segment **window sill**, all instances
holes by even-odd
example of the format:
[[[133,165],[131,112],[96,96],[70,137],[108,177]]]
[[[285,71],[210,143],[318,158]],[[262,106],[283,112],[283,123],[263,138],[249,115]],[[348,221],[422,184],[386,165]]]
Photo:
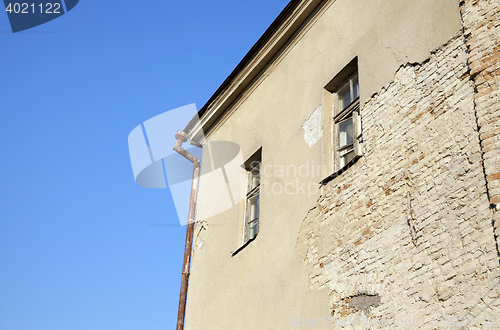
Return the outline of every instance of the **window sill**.
[[[358,156],[355,156],[342,168],[336,172],[330,175],[318,183],[320,183],[320,188],[337,177],[339,176],[346,171],[353,165],[363,156],[359,155],[356,155]]]
[[[233,257],[237,254],[247,246],[251,243],[250,242],[254,241],[256,238],[258,234],[257,233],[254,237],[246,242],[236,250],[233,253],[232,251],[231,257]]]

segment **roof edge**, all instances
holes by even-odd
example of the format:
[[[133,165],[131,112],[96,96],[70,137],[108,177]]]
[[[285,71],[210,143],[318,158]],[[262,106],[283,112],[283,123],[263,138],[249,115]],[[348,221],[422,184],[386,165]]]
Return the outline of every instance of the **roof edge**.
[[[266,66],[280,50],[289,38],[291,38],[298,29],[314,10],[323,0],[291,0],[288,4],[272,23],[230,74],[219,87],[202,108],[198,111],[198,115],[189,122],[184,130],[188,133],[192,144],[197,145],[203,144],[203,130],[208,132],[210,128],[241,93]]]

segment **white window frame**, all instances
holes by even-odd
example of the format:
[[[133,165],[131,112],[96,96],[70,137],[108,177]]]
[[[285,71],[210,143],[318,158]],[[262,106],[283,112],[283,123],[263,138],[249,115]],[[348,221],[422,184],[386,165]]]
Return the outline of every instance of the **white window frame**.
[[[334,149],[335,171],[339,171],[352,163],[363,154],[362,142],[362,131],[360,111],[359,90],[359,79],[358,72],[356,71],[343,81],[339,88],[334,91],[333,113],[334,133]],[[341,136],[340,124],[352,119],[352,143],[341,146]],[[346,94],[342,92],[347,88],[350,96],[348,105],[344,105],[342,95]],[[351,153],[351,159],[348,160],[343,158],[343,151],[346,155]],[[355,93],[355,87],[357,81],[357,92]]]
[[[243,244],[245,244],[254,239],[255,239],[259,231],[260,205],[260,175],[261,159],[253,160],[247,170],[247,183],[245,203],[244,228],[243,231],[244,235],[243,240]],[[257,200],[255,208],[252,214],[252,200]],[[252,218],[252,217],[256,212],[256,216]],[[255,179],[257,182],[255,185]]]

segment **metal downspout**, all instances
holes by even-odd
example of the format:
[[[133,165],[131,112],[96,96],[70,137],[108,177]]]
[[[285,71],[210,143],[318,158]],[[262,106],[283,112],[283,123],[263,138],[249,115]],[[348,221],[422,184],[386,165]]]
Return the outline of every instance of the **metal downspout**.
[[[192,244],[194,225],[194,218],[196,207],[196,194],[198,183],[200,165],[200,161],[199,159],[182,148],[182,144],[188,140],[188,135],[183,131],[178,131],[175,137],[177,140],[173,149],[175,151],[186,158],[193,163],[193,173],[189,207],[185,246],[180,293],[179,302],[177,323],[176,330],[184,330],[184,324],[187,296],[187,291],[189,278]]]

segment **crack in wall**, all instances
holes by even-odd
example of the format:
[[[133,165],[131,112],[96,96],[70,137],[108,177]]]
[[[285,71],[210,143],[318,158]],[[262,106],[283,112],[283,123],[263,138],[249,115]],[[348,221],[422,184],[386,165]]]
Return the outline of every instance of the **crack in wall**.
[[[495,240],[495,245],[500,265],[500,228],[499,230],[500,224],[496,223],[494,214],[497,208],[492,202],[492,197],[490,193],[490,187],[485,164],[485,153],[483,144],[483,140],[480,133],[481,127],[479,123],[479,117],[477,108],[476,97],[473,97],[472,103],[479,143],[481,159],[481,166],[485,184],[486,192],[492,213],[491,226],[492,224]],[[466,34],[466,23],[464,19],[465,4],[465,0],[461,0],[459,3],[459,10],[462,27],[463,43],[466,48],[466,52],[467,56],[466,61],[467,73],[470,81],[474,89],[474,94],[478,96],[478,90],[475,77],[482,71],[479,71],[472,73],[470,65],[471,46],[469,42],[472,35],[472,33]],[[491,85],[487,82],[488,86]]]

